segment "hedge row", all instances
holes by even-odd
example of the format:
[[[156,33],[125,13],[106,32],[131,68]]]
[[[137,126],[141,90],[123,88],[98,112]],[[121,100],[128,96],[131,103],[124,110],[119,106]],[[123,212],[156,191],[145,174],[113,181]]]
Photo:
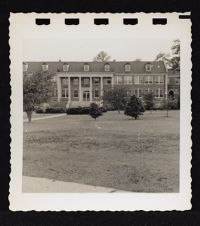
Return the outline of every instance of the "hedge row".
[[[90,107],[77,107],[75,108],[70,108],[66,110],[66,113],[70,115],[77,115],[75,114],[80,115],[88,115],[90,110]],[[100,108],[101,112],[106,112],[107,110],[105,108],[101,107]]]

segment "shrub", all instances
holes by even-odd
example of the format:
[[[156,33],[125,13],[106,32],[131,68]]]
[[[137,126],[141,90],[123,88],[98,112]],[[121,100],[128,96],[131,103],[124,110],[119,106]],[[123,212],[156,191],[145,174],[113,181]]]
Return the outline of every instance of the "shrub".
[[[89,112],[90,108],[88,107],[78,107],[74,108],[68,108],[66,112],[68,114],[89,114]]]
[[[140,99],[134,95],[130,98],[130,100],[127,105],[125,109],[124,114],[135,118],[136,119],[140,116],[138,115],[142,115],[145,110],[143,105]]]
[[[102,112],[98,105],[95,103],[91,103],[89,113],[90,116],[96,120],[96,118],[99,118],[97,117],[102,116]]]

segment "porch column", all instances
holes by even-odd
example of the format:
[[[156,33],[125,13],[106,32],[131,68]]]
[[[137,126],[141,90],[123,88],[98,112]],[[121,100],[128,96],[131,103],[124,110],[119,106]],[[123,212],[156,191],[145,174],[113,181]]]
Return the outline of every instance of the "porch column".
[[[61,99],[61,78],[57,76],[57,92],[58,94],[57,99],[59,103]]]
[[[103,77],[100,77],[100,81],[101,79],[100,84],[100,95],[102,99],[103,96]]]
[[[111,86],[113,89],[114,85],[114,77],[112,75],[111,80]]]
[[[71,79],[72,78],[68,77],[68,101],[69,105],[71,101]]]
[[[92,77],[90,77],[90,102],[92,102]]]
[[[79,77],[79,101],[82,101],[82,97],[81,84],[81,77]]]

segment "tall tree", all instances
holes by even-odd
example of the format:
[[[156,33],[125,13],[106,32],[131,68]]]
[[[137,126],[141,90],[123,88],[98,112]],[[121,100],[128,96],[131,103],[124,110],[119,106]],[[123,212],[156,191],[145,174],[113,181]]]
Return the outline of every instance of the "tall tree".
[[[40,73],[26,74],[24,75],[23,82],[23,104],[24,110],[27,114],[28,120],[30,123],[31,121],[32,112],[34,111],[34,106],[45,102],[49,100],[49,99],[52,95],[52,77],[53,75],[47,72],[38,72]]]
[[[126,99],[127,93],[125,89],[121,87],[120,88],[114,87],[116,88],[106,90],[104,91],[103,100],[105,102],[111,105],[117,110],[119,114],[121,109],[122,110],[125,106],[126,102]]]
[[[155,102],[155,96],[153,92],[149,92],[151,93],[147,93],[143,95],[143,98],[146,111],[147,110],[152,110],[154,108]]]
[[[101,51],[101,52],[97,54],[97,55],[94,59],[94,61],[101,62],[105,62],[110,60],[111,58],[105,51]]]
[[[180,67],[180,41],[178,38],[177,40],[173,40],[173,42],[171,48],[171,53],[160,53],[156,56],[155,60],[157,61],[161,60],[164,61],[168,68],[170,68],[174,70],[181,68]]]
[[[143,105],[140,99],[134,95],[132,96],[131,96],[130,100],[127,105],[124,112],[125,115],[130,116],[133,118],[133,116],[136,120],[139,116],[139,115],[143,114],[143,113],[145,110]]]
[[[99,118],[97,117],[102,116],[102,112],[99,107],[96,103],[91,103],[89,111],[89,115],[96,120],[96,118]]]

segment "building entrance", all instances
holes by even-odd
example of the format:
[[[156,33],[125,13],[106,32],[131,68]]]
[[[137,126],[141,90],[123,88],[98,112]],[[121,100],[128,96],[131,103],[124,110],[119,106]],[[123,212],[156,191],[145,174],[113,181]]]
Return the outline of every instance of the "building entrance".
[[[84,91],[83,92],[83,101],[87,101],[86,102],[90,101],[90,91],[86,90]]]

